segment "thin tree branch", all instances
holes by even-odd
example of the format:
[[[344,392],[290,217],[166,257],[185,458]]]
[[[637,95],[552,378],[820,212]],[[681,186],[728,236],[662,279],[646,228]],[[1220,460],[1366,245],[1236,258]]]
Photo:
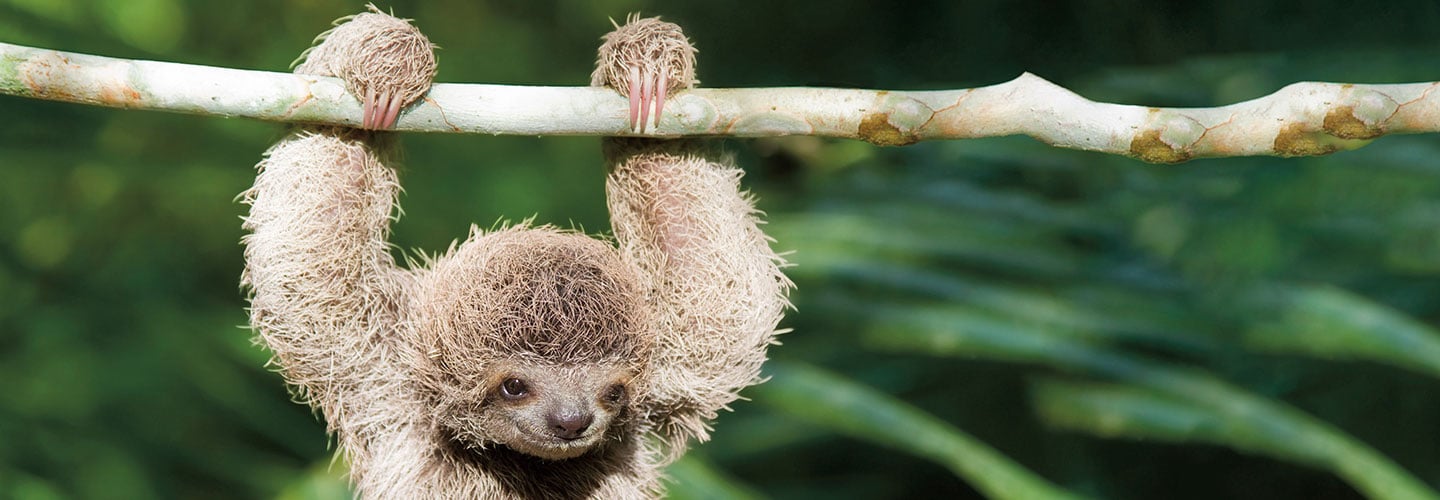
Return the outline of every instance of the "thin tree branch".
[[[1024,134],[1054,146],[1123,155],[1154,163],[1174,163],[1202,157],[1267,155],[1290,156],[1320,155],[1359,147],[1386,133],[1440,132],[1440,98],[1430,95],[1440,82],[1373,85],[1306,82],[1292,84],[1268,96],[1227,106],[1208,108],[1156,108],[1093,102],[1027,72],[1011,82],[971,89],[915,92],[812,88],[701,89],[676,94],[659,125],[647,134],[635,134],[627,128],[628,102],[616,92],[598,88],[438,84],[425,99],[402,115],[396,129],[413,131],[530,135],[747,136],[810,135],[858,139],[881,145],[908,145],[922,140],[974,138]],[[361,109],[336,78],[108,58],[0,43],[0,94],[114,107],[253,118],[272,121],[358,125]]]

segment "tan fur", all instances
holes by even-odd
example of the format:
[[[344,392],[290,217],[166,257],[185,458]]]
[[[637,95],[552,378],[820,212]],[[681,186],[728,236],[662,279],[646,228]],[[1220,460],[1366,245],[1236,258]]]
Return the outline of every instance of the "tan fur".
[[[629,83],[625,77],[631,67],[639,67],[644,74],[666,74],[670,93],[698,85],[695,72],[697,50],[689,42],[678,25],[662,21],[658,18],[640,18],[638,14],[630,14],[625,25],[616,25],[614,30],[602,37],[603,43],[598,50],[596,67],[591,76],[591,86],[610,86],[626,96],[630,93]]]
[[[709,421],[757,377],[791,286],[779,271],[782,262],[770,249],[750,199],[739,190],[740,171],[698,143],[614,139],[607,142],[607,192],[618,247],[569,231],[523,224],[488,232],[477,229],[446,253],[405,269],[396,265],[387,242],[399,187],[394,171],[384,165],[383,134],[329,127],[299,131],[272,147],[260,165],[254,187],[241,195],[248,206],[244,284],[251,292],[251,322],[298,398],[320,410],[347,460],[357,492],[365,498],[647,498],[661,495],[660,470],[684,450],[690,438],[707,439]],[[351,81],[341,69],[373,55],[356,22],[390,30],[398,20],[377,12],[358,15],[331,32],[297,71],[323,68]],[[558,400],[595,408],[595,431],[586,439],[535,448],[524,437]],[[532,377],[534,397],[508,400],[495,389],[510,377]],[[408,83],[379,82],[381,92],[401,93]],[[593,403],[615,386],[626,397]],[[435,72],[423,66],[396,82]]]
[[[334,28],[317,36],[315,46],[302,53],[295,68],[296,73],[338,77],[344,80],[347,89],[353,96],[362,99],[393,95],[402,103],[408,104],[422,97],[429,89],[438,67],[434,55],[434,45],[417,29],[405,20],[385,14],[371,3],[367,12],[338,19]]]
[[[710,421],[737,396],[740,389],[760,382],[759,373],[768,346],[774,341],[775,327],[789,303],[784,299],[791,284],[780,271],[783,261],[769,248],[769,239],[759,228],[752,200],[738,190],[742,173],[709,146],[692,141],[664,141],[607,138],[607,158],[611,171],[607,184],[612,224],[622,254],[639,269],[641,280],[652,292],[649,298],[658,331],[647,377],[654,381],[649,392],[651,417],[668,441],[672,455],[678,457],[691,437],[707,441]]]

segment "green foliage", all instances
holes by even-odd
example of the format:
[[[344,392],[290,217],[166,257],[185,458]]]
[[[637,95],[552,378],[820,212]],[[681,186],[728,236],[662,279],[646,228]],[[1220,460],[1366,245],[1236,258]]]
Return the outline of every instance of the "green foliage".
[[[714,439],[671,468],[675,498],[861,498],[1090,496],[1104,498],[1434,498],[1440,481],[1440,144],[1431,136],[1383,137],[1361,150],[1322,158],[1209,160],[1168,167],[1051,148],[1020,138],[934,143],[894,149],[800,137],[734,143],[781,250],[794,250],[795,305],[765,384],[717,423]],[[0,219],[0,481],[0,498],[342,498],[348,495],[321,425],[287,394],[244,328],[237,194],[253,180],[253,164],[281,127],[257,122],[91,108],[14,98],[0,100]],[[637,9],[682,23],[701,49],[700,78],[709,86],[828,85],[879,88],[953,88],[994,83],[1030,70],[1096,100],[1163,106],[1212,106],[1253,98],[1295,81],[1398,82],[1440,80],[1440,7],[1317,1],[1106,4],[991,0],[897,4],[808,0],[776,4],[444,1],[394,5],[442,45],[440,81],[582,85],[607,20]],[[442,249],[474,223],[525,219],[606,230],[596,139],[405,136],[406,217],[395,227],[400,248]],[[360,8],[355,2],[0,1],[0,40],[72,51],[280,71],[332,19]]]
[[[974,438],[922,411],[839,376],[800,364],[777,363],[771,367],[775,380],[754,391],[759,401],[778,408],[784,414],[860,439],[891,447],[938,462],[972,483],[989,497],[1005,499],[1056,499],[1073,498]]]
[[[1377,498],[1440,498],[1420,482],[1381,455],[1327,425],[1283,404],[1255,396],[1210,376],[1149,361],[1142,356],[1124,355],[1039,328],[985,319],[982,315],[948,308],[939,311],[917,310],[896,311],[884,323],[884,327],[865,337],[879,348],[926,353],[941,356],[977,356],[1033,362],[1125,381],[1129,385],[1100,387],[1056,381],[1043,382],[1034,395],[1042,418],[1055,425],[1092,431],[1100,435],[1217,443],[1248,451],[1333,469],[1336,474],[1353,482],[1357,488]]]
[[[1258,350],[1302,353],[1323,358],[1346,360],[1365,360],[1393,364],[1440,379],[1440,333],[1430,326],[1395,310],[1338,288],[1323,286],[1313,286],[1279,291],[1273,299],[1279,312],[1272,321],[1260,322],[1246,333],[1246,344]]]
[[[692,455],[679,460],[667,469],[668,483],[667,497],[676,500],[744,500],[762,498],[759,494],[745,487],[715,468],[711,463]]]

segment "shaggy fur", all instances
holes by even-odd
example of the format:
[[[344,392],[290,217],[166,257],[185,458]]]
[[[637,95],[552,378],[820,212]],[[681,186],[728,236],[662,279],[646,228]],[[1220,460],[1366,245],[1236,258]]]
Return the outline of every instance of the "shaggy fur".
[[[591,76],[591,86],[610,86],[630,99],[630,123],[642,133],[650,119],[649,106],[654,105],[654,122],[658,124],[667,96],[677,91],[690,88],[699,83],[695,78],[696,52],[678,25],[662,21],[658,18],[642,18],[632,13],[624,26],[616,25],[614,30],[601,38],[604,42],[599,49],[596,67]]]
[[[428,91],[437,70],[433,44],[417,29],[407,21],[385,14],[371,3],[368,12],[337,19],[334,28],[316,37],[316,45],[302,53],[295,67],[296,73],[338,77],[344,80],[348,93],[361,99],[363,112],[362,129],[389,129],[397,119],[400,110],[424,96]]]
[[[486,232],[477,229],[446,253],[405,268],[396,265],[387,242],[400,188],[393,170],[385,166],[383,134],[329,127],[301,130],[273,146],[259,165],[255,185],[241,196],[251,211],[244,221],[246,269],[241,281],[250,290],[251,322],[297,397],[320,411],[348,461],[357,493],[366,498],[639,498],[661,495],[660,469],[684,451],[690,439],[706,440],[709,420],[756,381],[791,287],[762,232],[751,200],[739,190],[740,171],[697,143],[607,139],[608,196],[617,247],[570,231],[523,225]],[[401,108],[417,98],[415,78],[434,74],[433,58],[384,69],[397,72],[362,83],[366,64],[395,47],[431,47],[409,24],[374,11],[355,16],[329,33],[297,70],[341,76],[358,95],[402,96]],[[576,401],[595,409],[593,432],[583,439],[535,448],[521,438],[532,423],[567,415],[529,407],[533,402]],[[506,383],[527,376],[532,399],[512,398]],[[666,46],[685,42],[678,28],[664,22],[660,32]],[[620,57],[622,68],[654,63],[643,54]],[[601,65],[618,53],[613,33],[601,50]],[[373,36],[372,31],[415,33],[405,41]]]

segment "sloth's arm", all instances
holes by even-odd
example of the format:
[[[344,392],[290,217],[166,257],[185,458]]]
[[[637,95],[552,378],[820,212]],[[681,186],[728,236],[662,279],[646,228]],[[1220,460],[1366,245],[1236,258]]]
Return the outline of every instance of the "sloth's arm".
[[[408,277],[396,268],[387,243],[388,227],[399,186],[393,171],[382,164],[369,144],[351,136],[364,133],[332,130],[294,134],[272,147],[259,165],[255,185],[241,196],[251,209],[244,221],[246,266],[242,282],[251,290],[250,321],[275,357],[273,361],[306,400],[322,406],[333,425],[340,416],[337,401],[375,375],[379,347],[396,324],[399,299]]]
[[[327,126],[293,134],[271,148],[259,166],[255,184],[242,198],[252,208],[243,226],[251,232],[244,237],[246,266],[243,282],[251,291],[251,322],[274,355],[274,362],[307,401],[322,409],[333,431],[346,431],[349,413],[366,414],[366,405],[394,391],[389,385],[400,382],[393,365],[399,361],[385,346],[398,323],[402,296],[414,278],[396,267],[387,240],[399,188],[394,171],[381,163],[391,137],[378,133]],[[303,55],[297,73],[339,77],[363,105],[365,128],[389,129],[403,107],[422,98],[436,70],[432,44],[414,26],[370,7],[369,11],[342,19],[335,28],[319,36],[320,43]],[[380,418],[370,414],[365,422]]]
[[[641,271],[642,286],[647,286],[658,329],[644,393],[654,398],[644,406],[677,451],[691,435],[704,441],[708,436],[708,421],[737,397],[738,391],[759,381],[759,371],[784,308],[790,283],[779,270],[784,261],[772,251],[750,197],[740,189],[741,172],[724,156],[700,142],[610,138],[605,140],[609,170],[607,190],[613,226],[622,254]]]

